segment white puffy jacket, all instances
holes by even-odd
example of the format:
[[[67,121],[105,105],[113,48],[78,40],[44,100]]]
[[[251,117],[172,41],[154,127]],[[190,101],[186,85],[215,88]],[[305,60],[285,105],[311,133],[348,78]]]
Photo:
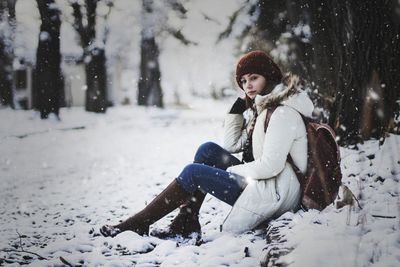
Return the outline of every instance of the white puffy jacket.
[[[286,161],[289,153],[292,157],[294,162],[302,172],[305,172],[307,163],[307,141],[305,125],[299,113],[310,118],[314,107],[306,92],[302,90],[297,77],[293,76],[286,86],[282,84],[275,87],[271,93],[265,96],[256,96],[255,101],[258,113],[253,135],[253,151],[254,161],[230,167],[227,171],[246,177],[248,184],[232,208],[223,225],[223,231],[240,232],[252,229],[267,219],[276,217],[288,211],[298,207],[301,193],[300,186],[295,173]],[[225,129],[224,148],[233,154],[242,151],[247,137],[247,131],[242,114],[227,114],[225,121]],[[266,107],[277,103],[281,104],[272,115],[266,133],[263,131],[266,117]]]

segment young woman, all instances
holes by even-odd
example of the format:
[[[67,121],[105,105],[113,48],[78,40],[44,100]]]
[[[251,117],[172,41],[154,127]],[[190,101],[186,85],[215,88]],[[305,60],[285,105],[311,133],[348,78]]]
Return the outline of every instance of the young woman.
[[[105,225],[99,230],[103,235],[112,237],[121,232],[129,230],[142,235],[149,235],[149,226],[180,206],[179,213],[163,236],[183,235],[187,236],[194,232],[201,235],[201,228],[198,218],[201,205],[207,193],[233,206],[223,225],[223,230],[241,232],[253,229],[266,220],[277,217],[286,212],[298,209],[300,198],[300,186],[295,173],[287,160],[289,153],[299,170],[305,173],[307,162],[307,140],[305,126],[300,114],[310,117],[314,107],[306,92],[302,90],[298,77],[290,75],[283,78],[280,69],[267,54],[261,51],[253,51],[243,56],[239,61],[236,68],[236,80],[239,86],[245,93],[245,97],[239,97],[233,105],[225,120],[225,134],[223,147],[211,142],[205,143],[199,147],[192,164],[187,165],[179,175],[149,204],[141,211],[117,225]],[[269,125],[265,133],[265,121],[268,107],[277,107],[270,118]],[[242,152],[242,161],[230,154]]]

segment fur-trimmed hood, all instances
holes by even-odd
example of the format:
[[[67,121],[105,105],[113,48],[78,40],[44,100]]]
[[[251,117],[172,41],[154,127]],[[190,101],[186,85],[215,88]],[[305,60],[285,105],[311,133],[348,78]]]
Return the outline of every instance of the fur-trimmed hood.
[[[307,117],[311,117],[314,107],[313,103],[304,90],[304,82],[296,75],[290,73],[286,74],[282,80],[282,83],[278,84],[272,91],[272,92],[264,96],[258,95],[256,96],[255,101],[256,107],[259,115],[264,109],[270,107],[280,105],[284,105],[289,106],[293,108],[302,114]]]

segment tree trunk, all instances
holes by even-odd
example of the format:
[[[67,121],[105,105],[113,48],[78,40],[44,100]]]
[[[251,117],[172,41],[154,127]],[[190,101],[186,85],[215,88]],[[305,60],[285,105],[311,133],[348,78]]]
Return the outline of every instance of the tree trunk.
[[[161,76],[159,64],[159,51],[158,46],[155,40],[154,29],[148,29],[154,26],[152,25],[143,24],[141,35],[141,51],[140,74],[138,85],[138,104],[141,105],[163,107],[163,96],[160,81]],[[145,21],[151,21],[147,16],[152,16],[153,9],[151,0],[142,0],[143,12],[145,17]]]
[[[103,48],[98,47],[95,45],[96,33],[96,16],[97,0],[85,0],[86,14],[87,23],[84,26],[84,18],[81,9],[81,5],[77,2],[72,3],[74,22],[73,26],[79,35],[81,44],[84,51],[84,58],[86,77],[86,86],[87,84],[85,107],[86,111],[101,113],[106,112],[107,106],[107,73],[105,52]]]
[[[105,62],[106,62],[105,53],[104,49],[97,48],[90,51],[91,53],[91,60],[85,64],[87,86],[86,95],[86,110],[93,112],[102,113],[106,111],[107,105],[106,97],[107,77]]]
[[[138,104],[141,105],[163,107],[163,98],[162,91],[160,83],[160,73],[158,59],[159,54],[158,47],[155,41],[155,38],[147,39],[142,37],[141,46],[141,55],[140,72],[140,76],[138,86]]]
[[[343,1],[338,0],[330,2],[332,12],[331,15],[333,27],[332,36],[335,41],[335,70],[337,79],[338,93],[334,106],[334,112],[329,119],[340,137],[340,144],[351,144],[359,142],[363,139],[371,137],[383,137],[385,131],[394,115],[396,101],[399,97],[400,75],[400,67],[399,26],[393,19],[395,15],[392,1],[385,2],[376,0],[362,1]]]
[[[55,113],[58,118],[60,103],[60,94],[62,87],[60,63],[61,59],[60,48],[60,28],[61,24],[59,11],[55,6],[54,0],[37,0],[37,2],[42,22],[40,29],[38,46],[37,50],[36,69],[35,73],[36,77],[37,103],[37,107],[40,112],[42,119],[47,118],[50,113]]]
[[[334,42],[329,34],[329,30],[332,26],[330,21],[332,12],[329,10],[328,1],[330,0],[325,0],[321,1],[310,1],[309,7],[310,25],[312,38],[311,39],[311,55],[310,55],[312,63],[310,67],[311,75],[311,81],[313,81],[318,91],[328,96],[333,97],[336,93],[336,88],[337,88],[334,69],[334,58],[336,55],[334,49]]]
[[[97,1],[85,0],[88,21],[86,29],[86,38],[84,38],[85,64],[87,86],[86,97],[86,110],[93,112],[102,113],[106,112],[107,105],[106,94],[107,87],[106,76],[106,61],[104,49],[96,47],[93,44],[96,38],[96,15]]]
[[[13,107],[13,57],[14,59],[13,50],[13,42],[15,27],[15,0],[10,0],[6,1],[0,1],[0,22],[1,26],[0,37],[0,105],[4,105]]]

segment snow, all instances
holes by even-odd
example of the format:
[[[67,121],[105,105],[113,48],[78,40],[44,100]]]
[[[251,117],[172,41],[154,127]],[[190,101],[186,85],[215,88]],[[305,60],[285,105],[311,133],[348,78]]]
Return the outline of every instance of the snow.
[[[4,108],[0,112],[1,127],[0,134],[0,148],[2,152],[0,161],[1,195],[0,218],[0,249],[18,248],[20,240],[18,233],[24,236],[22,243],[25,250],[37,253],[49,260],[39,260],[34,254],[31,266],[60,265],[60,255],[73,264],[83,261],[85,265],[107,265],[130,266],[134,261],[139,266],[152,266],[160,264],[165,267],[180,261],[186,266],[214,266],[226,263],[239,266],[245,264],[258,265],[265,242],[262,237],[251,234],[236,236],[219,232],[219,227],[229,210],[229,206],[211,197],[206,198],[200,219],[203,226],[205,244],[197,247],[192,241],[164,240],[153,237],[141,237],[134,233],[124,233],[114,239],[98,236],[98,229],[102,224],[118,222],[139,210],[157,194],[191,161],[198,146],[209,140],[221,140],[223,115],[228,103],[209,101],[198,101],[188,110],[171,108],[164,110],[128,106],[111,108],[103,115],[87,113],[81,108],[61,109],[62,121],[52,120],[42,121],[33,111],[16,111]],[[2,251],[0,258],[22,259],[23,253]],[[166,228],[174,213],[152,226],[156,228]],[[249,247],[251,258],[245,258],[244,248]]]
[[[50,38],[50,34],[46,31],[41,31],[39,37],[40,41],[46,41]]]
[[[356,206],[346,206],[340,209],[336,209],[331,205],[321,212],[313,211],[297,213],[291,217],[291,221],[286,229],[282,233],[287,239],[286,247],[295,248],[292,252],[281,258],[279,262],[284,262],[290,266],[400,266],[400,240],[399,229],[400,207],[399,190],[400,168],[400,136],[390,135],[380,148],[377,140],[367,141],[358,151],[342,148],[342,171],[344,176],[343,183],[348,186],[359,200],[362,210]]]
[[[240,12],[231,37],[216,44],[217,37],[228,26],[229,18],[245,1],[187,1],[187,19],[182,19],[170,11],[161,18],[169,26],[181,30],[187,39],[198,44],[187,47],[165,33],[157,37],[160,47],[161,81],[167,106],[164,110],[131,106],[110,107],[105,114],[86,113],[83,108],[60,109],[61,122],[54,117],[44,121],[34,112],[0,109],[0,236],[0,264],[16,262],[28,263],[32,266],[60,266],[62,257],[73,265],[142,266],[258,266],[274,243],[267,244],[264,231],[258,231],[235,235],[219,231],[220,226],[230,209],[228,205],[208,196],[201,210],[200,218],[204,243],[198,246],[193,239],[162,240],[154,237],[143,237],[131,232],[123,233],[115,238],[104,238],[98,234],[99,226],[108,223],[115,223],[137,212],[166,186],[191,161],[198,146],[207,141],[222,143],[224,113],[233,102],[233,98],[219,102],[208,99],[211,92],[226,88],[232,92],[234,66],[238,57],[233,52],[238,50],[233,39],[258,16],[249,17],[247,13],[253,0]],[[359,199],[362,209],[354,205],[337,209],[331,206],[321,212],[315,211],[287,213],[271,222],[271,227],[278,227],[285,241],[280,246],[288,248],[289,254],[280,257],[277,261],[292,266],[400,266],[400,208],[399,191],[400,169],[400,136],[390,135],[381,147],[376,139],[359,146],[359,150],[341,149],[343,181]],[[141,1],[116,0],[107,20],[98,18],[96,43],[102,42],[108,26],[108,38],[105,46],[109,71],[119,62],[124,70],[123,84],[126,95],[134,99],[138,79]],[[15,55],[34,64],[40,24],[40,17],[34,0],[17,1],[17,20]],[[82,55],[76,33],[72,26],[71,8],[68,1],[56,1],[62,11],[61,50],[63,55]],[[290,38],[291,34],[285,34],[270,55],[283,62],[291,59],[285,39]],[[157,229],[166,227],[176,212],[153,225]],[[299,25],[297,33],[309,36],[309,30],[307,25]],[[168,105],[177,99],[186,104],[178,107]],[[37,253],[47,259],[41,259],[36,255],[20,251],[22,247],[26,251]],[[97,12],[104,15],[108,9],[103,5]],[[194,95],[206,97],[205,99],[193,98]]]
[[[223,134],[222,126],[224,114],[233,100],[222,102],[197,99],[186,109],[171,106],[163,109],[124,106],[110,108],[105,115],[88,113],[81,108],[61,109],[61,122],[55,119],[42,121],[36,113],[29,111],[0,110],[0,148],[2,152],[0,159],[0,236],[0,259],[24,262],[23,256],[31,256],[25,260],[32,266],[61,266],[60,256],[72,264],[119,266],[130,266],[134,263],[138,266],[256,266],[265,259],[267,245],[263,231],[250,232],[238,235],[218,231],[219,227],[230,209],[228,205],[208,196],[201,210],[200,218],[204,243],[197,247],[194,239],[182,239],[162,240],[155,237],[142,237],[132,232],[125,232],[114,238],[104,238],[98,234],[99,226],[108,223],[114,223],[126,218],[142,208],[156,195],[191,161],[198,146],[207,141],[221,143]],[[391,135],[380,148],[377,141],[368,141],[357,150],[342,149],[342,167],[345,183],[359,199],[361,210],[356,206],[346,206],[338,210],[331,206],[321,212],[315,211],[287,213],[271,223],[272,227],[279,225],[283,219],[290,223],[279,230],[286,240],[284,245],[292,251],[278,260],[292,266],[398,266],[400,261],[399,212],[399,158],[400,137]],[[176,211],[151,227],[158,229],[166,227]],[[24,250],[36,253],[46,258],[41,260],[36,255],[12,251],[20,249],[21,243]],[[375,216],[391,216],[395,218],[383,218]]]

